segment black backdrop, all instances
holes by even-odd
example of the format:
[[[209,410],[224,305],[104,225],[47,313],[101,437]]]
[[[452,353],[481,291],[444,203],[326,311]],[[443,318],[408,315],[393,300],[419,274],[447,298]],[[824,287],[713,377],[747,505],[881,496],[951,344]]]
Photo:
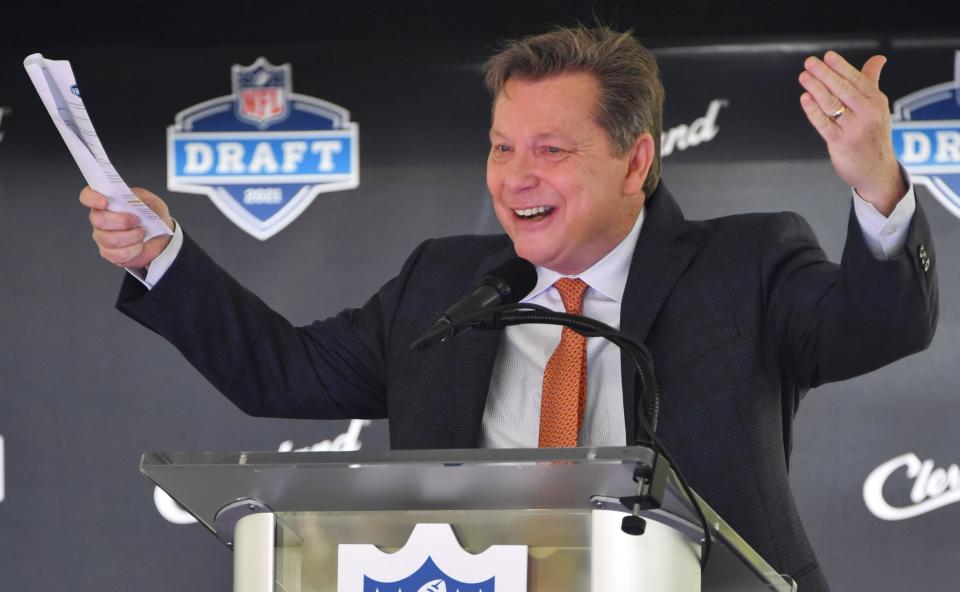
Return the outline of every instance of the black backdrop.
[[[833,174],[821,142],[801,116],[796,78],[804,56],[832,46],[859,63],[878,50],[890,56],[881,84],[891,99],[952,79],[960,35],[949,27],[951,11],[931,6],[917,12],[920,34],[889,13],[856,19],[841,6],[825,21],[812,25],[799,8],[733,11],[695,4],[648,8],[599,2],[586,11],[569,3],[553,13],[522,6],[511,12],[479,8],[432,10],[361,4],[350,7],[298,4],[263,7],[244,2],[216,9],[143,1],[118,5],[101,2],[56,11],[28,5],[3,6],[0,72],[0,219],[0,435],[3,439],[3,499],[0,503],[0,590],[74,589],[229,590],[230,552],[196,525],[174,525],[155,507],[153,487],[135,470],[140,452],[156,450],[267,450],[321,444],[348,430],[348,423],[249,419],[225,401],[167,345],[111,308],[121,272],[98,259],[77,194],[83,182],[23,72],[21,59],[33,51],[72,61],[87,103],[113,162],[128,181],[163,193],[178,220],[223,266],[294,322],[304,323],[362,302],[393,273],[414,246],[428,236],[498,231],[483,181],[489,103],[479,81],[479,65],[499,36],[536,30],[545,22],[599,14],[615,25],[633,25],[658,53],[668,94],[665,127],[688,124],[721,99],[714,140],[670,155],[663,166],[665,180],[691,219],[754,210],[796,210],[809,219],[832,258],[841,253],[850,193]],[[941,290],[941,327],[930,350],[864,377],[815,390],[806,398],[797,421],[792,479],[808,530],[835,590],[954,589],[960,504],[950,504],[907,521],[883,521],[866,509],[862,483],[880,463],[910,452],[944,470],[960,461],[957,353],[960,342],[960,223],[922,186],[917,190],[936,234]],[[205,197],[165,192],[165,128],[182,108],[229,92],[229,66],[250,63],[262,54],[274,63],[292,63],[294,91],[342,104],[360,124],[360,188],[320,196],[291,226],[266,242],[254,240],[230,223]],[[913,481],[899,470],[882,490],[889,502],[906,506]],[[359,442],[368,449],[386,446],[386,424],[377,422],[360,430]]]

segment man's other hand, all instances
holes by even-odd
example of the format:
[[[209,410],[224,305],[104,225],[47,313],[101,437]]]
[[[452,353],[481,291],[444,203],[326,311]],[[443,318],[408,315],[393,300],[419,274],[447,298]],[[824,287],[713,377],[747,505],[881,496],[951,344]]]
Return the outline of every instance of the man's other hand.
[[[170,235],[157,236],[146,242],[143,241],[145,233],[136,215],[111,211],[107,209],[107,197],[87,186],[81,191],[79,199],[82,204],[90,209],[89,219],[93,228],[93,239],[98,246],[101,257],[112,263],[122,267],[135,269],[146,268],[166,247],[171,239]],[[157,214],[169,228],[175,228],[167,207],[159,197],[147,190],[140,188],[132,188],[133,193]]]
[[[893,148],[888,97],[880,91],[878,82],[881,70],[886,62],[886,57],[877,55],[868,59],[860,71],[835,52],[827,51],[822,60],[811,56],[804,61],[805,70],[799,75],[799,80],[805,91],[800,98],[801,106],[809,120],[826,142],[832,163],[839,177],[855,189],[862,198],[871,203],[885,216],[889,216],[907,190],[907,186],[901,177]]]

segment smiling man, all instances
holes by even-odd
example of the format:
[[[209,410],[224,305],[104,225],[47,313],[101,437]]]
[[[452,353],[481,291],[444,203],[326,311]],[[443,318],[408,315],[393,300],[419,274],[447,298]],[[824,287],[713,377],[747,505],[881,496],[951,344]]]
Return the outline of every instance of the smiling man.
[[[106,199],[88,188],[82,191],[102,256],[141,277],[125,279],[117,307],[175,344],[210,381],[243,410],[254,415],[303,418],[390,418],[390,444],[398,449],[527,446],[618,446],[639,441],[633,374],[610,345],[550,326],[514,326],[501,333],[475,332],[420,353],[408,346],[482,275],[518,254],[537,265],[538,282],[525,301],[595,317],[647,343],[658,366],[662,400],[658,432],[698,492],[776,569],[797,579],[801,590],[828,590],[800,522],[788,483],[792,420],[802,397],[811,387],[864,373],[928,346],[937,318],[936,266],[926,221],[893,156],[887,100],[877,86],[884,59],[875,55],[859,71],[833,52],[804,62],[800,106],[825,141],[836,173],[854,189],[843,264],[828,263],[808,225],[796,214],[751,214],[688,222],[660,178],[659,151],[663,94],[654,57],[628,33],[573,27],[515,41],[488,61],[485,80],[494,97],[486,182],[505,235],[427,240],[410,257],[400,272],[363,306],[302,328],[293,327],[230,277],[183,232],[145,242],[132,216],[106,211]],[[152,193],[137,189],[138,195],[173,227],[166,205]]]
[[[594,115],[600,98],[600,87],[595,75],[585,72],[570,72],[537,79],[509,78],[498,92],[493,111],[490,154],[487,169],[487,182],[497,217],[512,241],[518,255],[544,267],[566,275],[579,274],[600,260],[625,238],[642,209],[644,200],[643,183],[655,158],[654,141],[650,132],[641,132],[626,150],[617,150]]]

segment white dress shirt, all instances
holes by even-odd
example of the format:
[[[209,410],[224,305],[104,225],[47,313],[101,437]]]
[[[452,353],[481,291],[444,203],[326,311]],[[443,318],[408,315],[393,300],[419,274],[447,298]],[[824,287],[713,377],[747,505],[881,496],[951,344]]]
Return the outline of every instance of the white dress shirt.
[[[483,418],[480,446],[494,448],[534,448],[538,447],[541,396],[543,377],[547,362],[560,342],[562,327],[554,324],[508,326],[501,336]],[[558,290],[552,285],[561,277],[579,278],[589,286],[584,294],[582,314],[619,329],[620,325],[620,309],[633,252],[645,218],[643,209],[627,236],[601,260],[579,275],[565,276],[545,268],[537,267],[538,282],[532,292],[520,302],[541,305],[556,311],[565,311]],[[626,441],[622,393],[619,349],[602,338],[588,338],[587,343],[587,398],[578,442],[580,446],[623,445]]]
[[[561,327],[553,325],[521,325],[506,328],[501,337],[483,417],[480,446],[493,448],[516,447],[536,448],[538,444],[540,403],[544,370],[547,362],[560,341]],[[587,343],[588,368],[587,397],[579,440],[579,446],[619,446],[627,444],[623,407],[620,357],[618,348],[602,338],[588,338]],[[583,314],[619,329],[621,303],[631,260],[645,217],[644,209],[628,234],[608,255],[577,276],[589,285],[584,295]],[[853,191],[853,207],[869,250],[879,260],[892,259],[901,253],[917,205],[912,184],[891,215],[887,218]],[[182,245],[184,232],[176,222],[174,235],[167,247],[151,264],[148,270],[132,269],[127,270],[149,289],[157,283],[175,259]],[[565,309],[553,283],[562,275],[537,266],[538,280],[536,287],[522,302],[538,304],[559,312]]]

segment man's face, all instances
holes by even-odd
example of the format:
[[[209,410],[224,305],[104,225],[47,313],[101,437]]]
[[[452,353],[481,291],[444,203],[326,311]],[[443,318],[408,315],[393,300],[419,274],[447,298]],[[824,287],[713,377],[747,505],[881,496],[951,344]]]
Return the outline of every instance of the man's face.
[[[568,275],[583,272],[612,250],[629,232],[643,204],[642,183],[648,164],[639,159],[642,170],[637,184],[638,149],[629,150],[622,156],[616,156],[606,133],[595,121],[595,108],[598,104],[599,86],[593,75],[572,72],[535,81],[509,79],[496,99],[490,136],[491,149],[487,165],[487,182],[497,217],[514,244],[518,255],[537,265]]]

